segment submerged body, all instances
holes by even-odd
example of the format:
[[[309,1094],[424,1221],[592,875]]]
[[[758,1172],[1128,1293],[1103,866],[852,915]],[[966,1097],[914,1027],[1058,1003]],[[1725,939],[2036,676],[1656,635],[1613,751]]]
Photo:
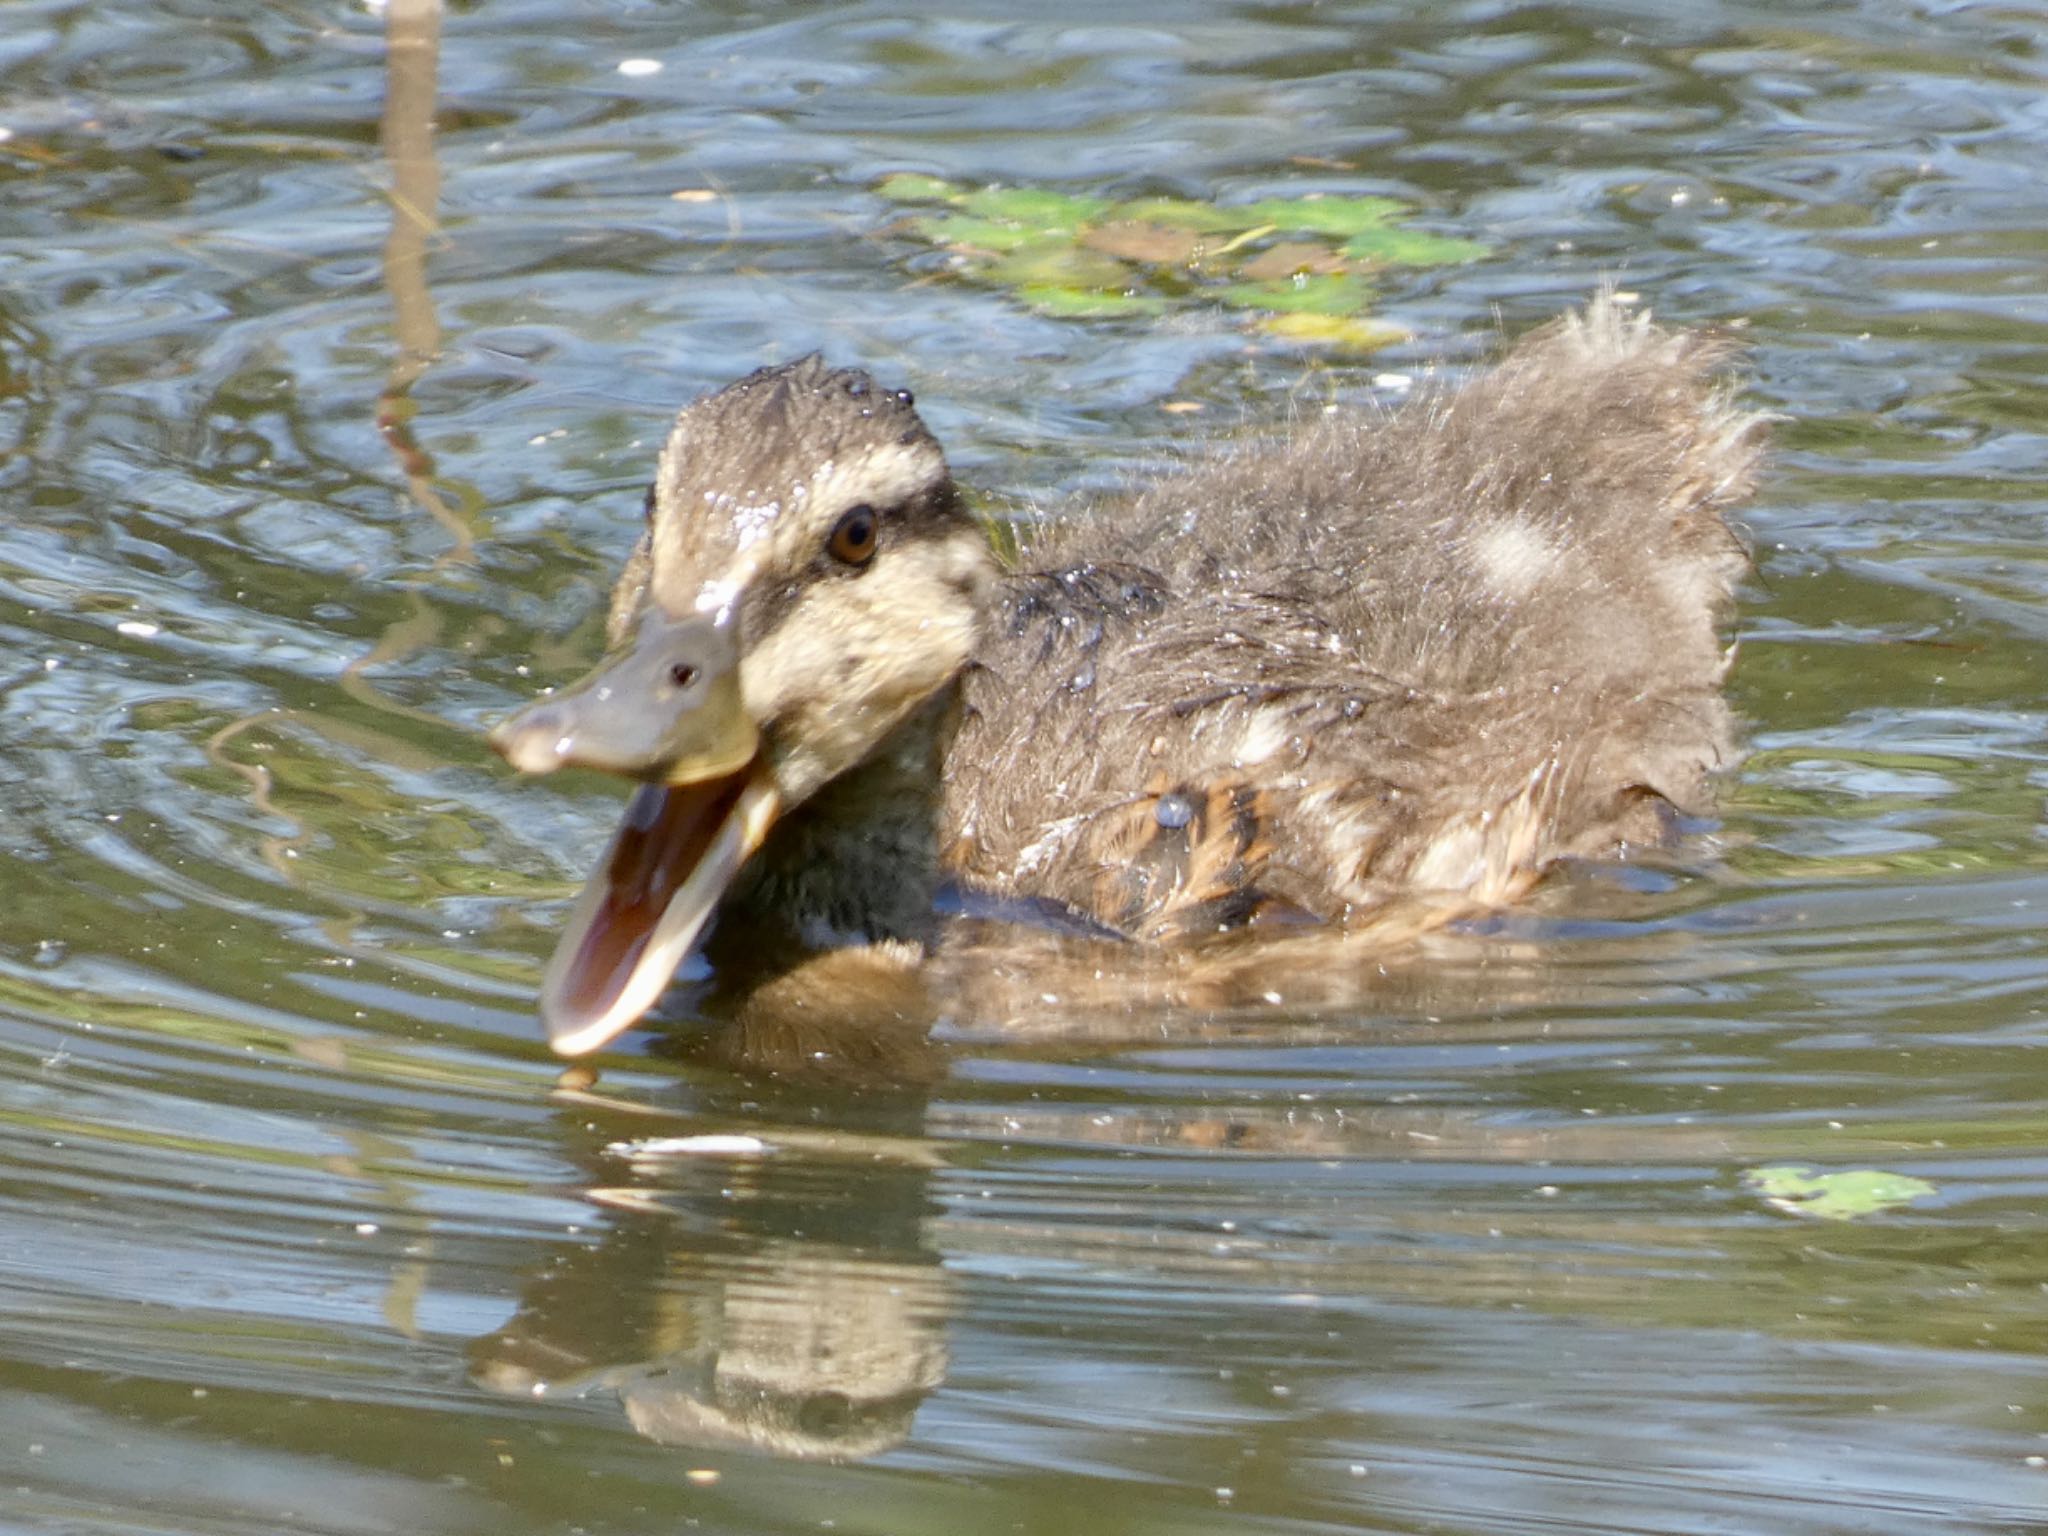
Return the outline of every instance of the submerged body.
[[[1751,490],[1762,432],[1714,376],[1728,348],[1699,333],[1669,333],[1602,301],[1526,339],[1493,372],[1390,413],[1338,412],[1273,445],[1245,448],[1161,482],[1127,505],[1066,522],[1005,571],[966,511],[908,398],[810,360],[757,374],[685,410],[662,457],[645,532],[614,598],[611,660],[578,688],[508,721],[493,740],[529,772],[575,761],[645,781],[543,984],[542,1009],[558,1049],[587,1051],[632,1024],[723,906],[724,944],[800,951],[871,944],[908,959],[929,936],[938,884],[1066,910],[1103,930],[1160,940],[1268,921],[1361,922],[1403,902],[1446,916],[1515,899],[1559,857],[1607,855],[1667,836],[1672,813],[1700,811],[1733,750],[1719,625],[1746,561],[1723,516]]]

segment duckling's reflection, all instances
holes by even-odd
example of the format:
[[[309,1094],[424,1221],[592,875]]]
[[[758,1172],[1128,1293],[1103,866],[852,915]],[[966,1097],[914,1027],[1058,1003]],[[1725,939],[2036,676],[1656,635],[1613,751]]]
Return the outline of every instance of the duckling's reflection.
[[[958,923],[933,963],[919,970],[876,967],[869,952],[828,953],[765,980],[743,977],[693,1000],[697,1017],[670,1025],[655,1049],[678,1064],[689,1113],[564,1088],[565,1137],[588,1145],[592,1198],[612,1220],[601,1242],[549,1254],[533,1273],[514,1318],[470,1351],[477,1380],[517,1396],[613,1390],[637,1431],[665,1445],[748,1448],[789,1458],[855,1460],[900,1445],[948,1367],[947,1330],[960,1302],[942,1252],[974,1241],[941,1206],[932,1182],[947,1142],[1026,1137],[1243,1154],[1332,1157],[1435,1155],[1503,1160],[1602,1156],[1599,1126],[1533,1126],[1454,1106],[1381,1104],[1326,1116],[1263,1105],[1179,1105],[1105,1116],[1099,1104],[1018,1113],[932,1100],[957,1051],[1064,1057],[1255,1038],[1273,1048],[1406,1039],[1460,1019],[1468,1030],[1527,1031],[1523,1009],[1583,1002],[1619,990],[1639,1005],[1648,974],[1682,986],[1683,935],[1560,945],[1553,933],[1526,944],[1494,934],[1391,953],[1327,931],[1167,954],[994,924]],[[1715,1155],[1703,1129],[1693,1153]]]
[[[636,1431],[660,1444],[745,1448],[794,1459],[849,1460],[875,1455],[906,1439],[919,1404],[945,1377],[947,1324],[956,1306],[952,1281],[926,1231],[932,1208],[929,1159],[921,1155],[923,1092],[915,1087],[880,1106],[881,1127],[871,1135],[776,1133],[773,1138],[650,1136],[673,1120],[592,1092],[563,1090],[575,1135],[611,1138],[590,1152],[599,1179],[585,1193],[611,1214],[601,1242],[552,1252],[532,1273],[513,1318],[469,1349],[473,1377],[490,1388],[520,1397],[613,1391]],[[771,1020],[757,1014],[708,1019],[687,1034],[685,1054],[732,1068],[729,1084],[714,1065],[698,1076],[699,1110],[715,1118],[745,1103],[789,1097],[765,1078],[789,1073],[818,1087],[837,1063],[850,1063],[858,1080],[878,1062],[865,1050],[841,1054],[805,1017]],[[836,1177],[831,1163],[859,1163],[852,1178]],[[631,1182],[617,1183],[621,1159],[630,1167]]]
[[[739,1446],[793,1459],[852,1460],[874,1455],[904,1441],[922,1400],[940,1384],[946,1369],[945,1323],[954,1306],[949,1279],[911,1221],[895,1230],[869,1224],[873,1207],[863,1201],[859,1242],[814,1235],[755,1236],[707,1245],[701,1232],[662,1209],[622,1212],[601,1246],[561,1254],[536,1275],[511,1321],[470,1348],[473,1375],[481,1384],[514,1396],[615,1391],[636,1431],[657,1443],[700,1448]]]

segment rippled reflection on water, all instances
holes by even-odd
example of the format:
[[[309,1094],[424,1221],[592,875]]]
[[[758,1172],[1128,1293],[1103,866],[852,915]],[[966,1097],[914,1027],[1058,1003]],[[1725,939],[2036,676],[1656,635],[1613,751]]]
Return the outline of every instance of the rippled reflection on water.
[[[2044,1503],[2042,812],[2048,565],[2043,558],[2042,35],[2009,9],[1170,7],[919,15],[880,7],[472,7],[388,72],[381,15],[337,7],[16,3],[0,41],[0,881],[0,1528],[78,1532],[838,1530],[1985,1531],[2031,1527]],[[1750,316],[1757,398],[1784,415],[1735,688],[1755,740],[1710,869],[1574,875],[1529,913],[1395,957],[1263,955],[1237,976],[1116,960],[1039,936],[999,935],[849,1028],[684,1030],[561,1091],[527,1011],[553,926],[617,802],[602,782],[512,784],[479,747],[478,725],[585,663],[665,415],[699,388],[816,346],[913,385],[967,480],[1028,513],[1156,460],[1178,437],[1287,410],[1536,323],[1610,274],[1685,322]],[[960,180],[1210,197],[1388,192],[1492,256],[1385,289],[1415,343],[1358,365],[1251,351],[1220,314],[1123,325],[1031,317],[892,234],[874,180],[904,168]],[[1770,1163],[1894,1169],[1936,1185],[1918,1207],[1858,1224],[1803,1223],[1762,1206],[1740,1174]]]

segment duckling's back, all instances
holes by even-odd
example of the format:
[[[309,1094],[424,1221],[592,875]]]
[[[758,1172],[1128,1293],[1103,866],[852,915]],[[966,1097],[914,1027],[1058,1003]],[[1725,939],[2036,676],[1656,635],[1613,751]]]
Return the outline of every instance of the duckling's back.
[[[1737,408],[1716,374],[1731,348],[1710,335],[1664,331],[1604,300],[1527,338],[1492,372],[1388,414],[1335,413],[1277,445],[1242,449],[1057,532],[1008,581],[966,689],[966,712],[946,770],[949,859],[964,882],[1001,894],[1054,899],[1131,933],[1203,932],[1271,915],[1355,918],[1405,904],[1443,914],[1513,899],[1558,857],[1606,855],[1668,837],[1672,815],[1706,808],[1711,775],[1734,757],[1720,625],[1746,560],[1723,515],[1750,493],[1761,449],[1761,417]]]

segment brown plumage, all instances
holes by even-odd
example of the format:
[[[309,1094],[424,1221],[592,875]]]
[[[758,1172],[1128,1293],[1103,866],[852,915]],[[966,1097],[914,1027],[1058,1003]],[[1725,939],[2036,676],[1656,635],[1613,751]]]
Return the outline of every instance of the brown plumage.
[[[1752,489],[1759,419],[1732,407],[1710,381],[1727,345],[1697,334],[1668,335],[1603,304],[1530,337],[1493,373],[1385,417],[1339,413],[1278,445],[1248,447],[1146,491],[1128,510],[1067,523],[1028,559],[1060,575],[1010,577],[968,683],[970,714],[948,764],[955,864],[976,885],[1057,896],[1134,933],[1203,927],[1275,901],[1330,918],[1421,889],[1493,903],[1516,896],[1546,863],[1661,837],[1666,809],[1703,810],[1709,774],[1732,755],[1718,623],[1746,560],[1721,514]]]
[[[1706,809],[1711,775],[1733,757],[1719,624],[1746,561],[1723,516],[1752,490],[1762,432],[1716,377],[1731,348],[1703,333],[1668,333],[1604,300],[1527,338],[1493,371],[1390,412],[1334,412],[1277,443],[1236,448],[1115,506],[1064,522],[1001,571],[907,399],[812,359],[759,374],[686,410],[662,457],[645,534],[614,600],[612,639],[627,649],[584,686],[501,727],[499,747],[529,770],[580,761],[648,780],[634,812],[648,829],[742,798],[700,891],[672,903],[658,958],[621,990],[593,933],[621,903],[588,893],[542,996],[558,1046],[584,1050],[630,1023],[668,974],[721,902],[720,951],[882,944],[904,960],[929,936],[936,884],[1056,908],[1134,938],[1175,939],[1249,924],[1368,920],[1401,903],[1446,915],[1514,900],[1560,856],[1603,856],[1668,836],[1672,814]],[[617,719],[621,678],[645,676],[650,656],[698,689],[726,682],[726,703],[628,694],[631,729]],[[627,828],[606,863],[660,862],[656,832]]]

